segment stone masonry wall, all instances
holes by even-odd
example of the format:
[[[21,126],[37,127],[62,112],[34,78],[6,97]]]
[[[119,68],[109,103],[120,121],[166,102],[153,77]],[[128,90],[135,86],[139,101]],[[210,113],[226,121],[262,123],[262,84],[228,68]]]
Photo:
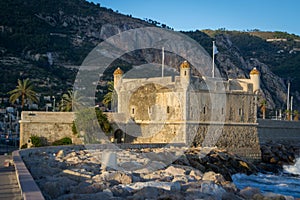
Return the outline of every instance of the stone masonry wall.
[[[259,142],[259,138],[257,132],[257,124],[228,124],[220,125],[214,124],[216,125],[210,124],[202,124],[200,125],[191,125],[189,129],[197,129],[197,133],[194,137],[194,141],[193,142],[195,146],[203,146],[201,147],[210,146],[215,146],[219,148],[223,148],[236,154],[246,158],[253,159],[260,159],[261,155],[260,147]]]
[[[214,147],[223,148],[236,154],[249,159],[260,159],[261,155],[259,139],[257,131],[257,124],[227,124],[223,125],[217,124],[210,124],[206,123],[198,124],[188,123],[190,124],[178,123],[172,124],[166,124],[158,131],[148,135],[134,139],[132,143],[186,143],[187,145],[191,145],[205,147]],[[182,134],[186,127],[186,135]],[[151,130],[151,127],[148,128]]]
[[[30,136],[34,135],[46,138],[49,143],[64,137],[70,137],[73,143],[80,144],[81,142],[77,137],[77,135],[74,135],[72,131],[72,124],[74,120],[74,113],[70,112],[47,112],[23,111],[21,115],[20,126],[20,147],[28,142]]]
[[[269,142],[274,142],[278,143],[291,145],[300,146],[300,122],[298,121],[293,121],[273,120],[268,120],[258,119],[258,129],[259,139],[261,144]]]

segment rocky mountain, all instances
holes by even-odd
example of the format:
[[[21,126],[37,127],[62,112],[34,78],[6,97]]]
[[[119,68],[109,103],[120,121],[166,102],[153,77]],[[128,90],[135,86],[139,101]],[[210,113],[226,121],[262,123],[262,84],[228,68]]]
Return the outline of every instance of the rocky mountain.
[[[7,92],[14,88],[18,78],[30,78],[36,83],[37,91],[44,95],[54,95],[58,97],[68,89],[72,87],[78,68],[86,56],[95,46],[108,37],[127,30],[140,27],[157,26],[170,29],[171,28],[150,19],[144,20],[134,18],[129,15],[123,15],[98,4],[90,3],[84,0],[53,0],[49,1],[43,0],[0,0],[0,6],[2,10],[0,14],[0,72],[1,78],[0,93],[2,97],[7,96]],[[264,32],[257,30],[253,30],[245,32],[233,31],[228,31],[224,29],[183,32],[204,47],[208,52],[212,52],[212,41],[215,40],[219,51],[216,57],[216,63],[223,77],[228,78],[241,78],[248,77],[249,71],[255,66],[261,71],[262,91],[260,100],[266,99],[269,111],[276,109],[286,109],[287,80],[291,82],[291,89],[294,96],[294,105],[299,109],[300,73],[298,69],[300,65],[300,36],[279,32]],[[133,65],[142,64],[150,60],[160,63],[161,53],[153,50],[149,60],[149,51],[142,50],[125,56],[123,60],[116,61],[107,73],[110,77],[112,71],[118,66],[124,66],[128,69]],[[101,88],[98,100],[100,101],[107,88],[104,83]],[[176,66],[180,59],[168,63]]]

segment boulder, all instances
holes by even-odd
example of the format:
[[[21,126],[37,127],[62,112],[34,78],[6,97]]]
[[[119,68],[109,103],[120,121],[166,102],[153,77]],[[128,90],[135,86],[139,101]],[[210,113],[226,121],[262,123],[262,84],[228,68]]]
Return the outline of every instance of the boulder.
[[[56,154],[56,158],[63,158],[65,155],[64,150],[59,150]]]
[[[170,191],[180,191],[181,187],[180,183],[176,182],[163,182],[150,181],[146,182],[138,182],[127,185],[122,186],[128,190],[128,191],[139,190],[146,187],[158,188]]]
[[[192,180],[192,178],[186,175],[178,175],[174,176],[174,177],[172,181],[172,182],[187,183]]]
[[[128,184],[132,183],[132,176],[131,174],[127,174],[121,171],[115,171],[111,172],[103,173],[102,176],[105,181],[115,181],[121,184]]]
[[[168,167],[165,169],[165,172],[169,174],[174,176],[179,175],[183,176],[184,175],[186,174],[186,170],[182,169],[183,168],[172,166],[172,165]]]
[[[254,195],[261,194],[260,190],[257,188],[247,187],[243,189],[239,192],[239,196],[240,194],[243,198],[248,199],[253,199],[254,197]]]
[[[135,161],[129,161],[131,162],[127,161],[129,162],[123,162],[119,164],[119,166],[122,170],[129,171],[135,171],[143,168],[145,166],[140,163]]]
[[[65,177],[49,177],[46,181],[45,180],[41,186],[41,189],[45,195],[51,197],[51,199],[55,199],[64,194],[66,194],[70,192],[71,188],[72,187],[78,184],[77,183],[77,182],[71,180]]]
[[[226,192],[225,189],[221,186],[211,181],[205,181],[201,183],[201,186],[199,191],[203,193],[211,195],[216,199],[222,199],[223,194],[227,193]]]
[[[189,174],[190,176],[195,178],[197,180],[201,180],[203,175],[204,174],[200,171],[196,169],[192,170],[191,170]]]
[[[211,171],[204,173],[204,174],[202,178],[202,180],[207,181],[211,181],[217,184],[221,184],[226,182],[226,181],[222,175],[220,174],[218,174],[212,171]]]
[[[158,199],[160,195],[159,192],[160,194],[160,189],[155,187],[145,187],[141,189],[137,191],[136,191],[132,198],[133,199],[141,199],[141,200],[145,198],[150,199]]]
[[[69,199],[84,200],[90,199],[97,200],[101,200],[108,199],[112,198],[111,193],[105,192],[98,192],[100,193],[88,194],[70,194],[64,195],[56,199],[59,200],[71,200]]]

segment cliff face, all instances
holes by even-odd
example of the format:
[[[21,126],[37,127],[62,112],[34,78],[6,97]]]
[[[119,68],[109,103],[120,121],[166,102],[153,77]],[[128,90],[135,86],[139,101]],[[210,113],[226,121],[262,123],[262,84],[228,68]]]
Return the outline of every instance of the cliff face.
[[[117,13],[98,4],[89,3],[84,0],[53,0],[49,1],[43,0],[1,0],[0,5],[2,9],[0,16],[0,77],[7,77],[1,80],[0,95],[5,96],[8,91],[14,88],[18,78],[32,78],[37,84],[38,92],[50,95],[63,93],[67,88],[71,88],[76,75],[76,69],[91,50],[102,41],[113,35],[135,28],[158,25],[158,23],[152,20],[145,21]],[[211,54],[212,48],[212,41],[215,40],[219,51],[216,57],[216,64],[224,78],[246,78],[253,67],[257,67],[261,72],[262,93],[260,99],[267,99],[267,107],[271,109],[277,108],[285,109],[286,95],[286,81],[289,77],[293,82],[292,92],[295,101],[294,105],[299,106],[296,101],[300,101],[299,92],[300,75],[297,70],[300,65],[299,53],[292,49],[298,48],[300,43],[295,42],[298,36],[287,34],[282,35],[289,38],[285,41],[281,41],[273,43],[266,42],[266,38],[256,37],[261,33],[239,33],[227,31],[211,31],[182,32],[198,42]],[[126,66],[142,64],[148,62],[161,63],[161,52],[157,51],[142,50],[134,55],[125,56],[122,62],[119,66],[125,63]],[[170,65],[179,67],[180,59],[171,59],[166,51],[166,61]],[[292,60],[292,65],[287,63]],[[105,85],[102,89],[106,92]],[[291,65],[295,68],[287,67]]]

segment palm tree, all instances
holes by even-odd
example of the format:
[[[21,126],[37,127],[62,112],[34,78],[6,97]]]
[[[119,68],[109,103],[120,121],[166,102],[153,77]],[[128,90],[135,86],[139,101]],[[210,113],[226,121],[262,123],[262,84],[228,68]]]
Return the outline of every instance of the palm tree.
[[[110,81],[106,84],[108,84],[108,92],[104,97],[102,101],[102,102],[106,107],[112,102],[114,95],[114,82],[112,81]]]
[[[264,120],[266,116],[266,107],[267,101],[265,99],[261,102],[260,107],[260,109],[262,113],[263,117]]]
[[[23,110],[25,103],[25,102],[27,99],[32,101],[34,102],[38,102],[38,99],[36,93],[33,89],[33,86],[31,81],[27,78],[28,79],[22,80],[18,79],[18,84],[14,90],[8,92],[8,94],[10,94],[11,95],[9,100],[12,104],[16,102],[15,101],[21,97],[21,104],[22,110]]]
[[[60,110],[63,111],[71,111],[75,108],[78,108],[80,104],[81,106],[80,100],[81,102],[82,98],[78,93],[77,91],[68,90],[68,92],[64,94],[63,95],[60,104]]]
[[[294,112],[294,121],[298,121],[299,119],[299,112],[300,111],[296,110]]]

